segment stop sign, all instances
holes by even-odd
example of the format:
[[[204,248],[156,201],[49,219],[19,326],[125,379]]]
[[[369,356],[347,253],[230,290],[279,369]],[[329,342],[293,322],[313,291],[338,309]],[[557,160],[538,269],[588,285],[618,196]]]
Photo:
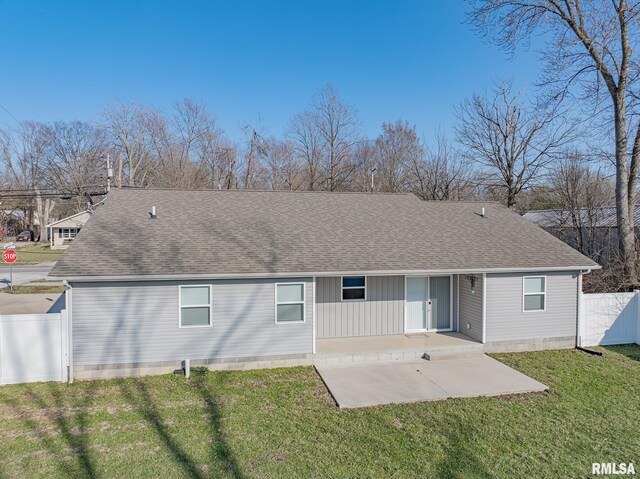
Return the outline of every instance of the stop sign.
[[[7,250],[3,252],[2,256],[3,260],[7,263],[13,263],[15,262],[17,258],[17,254],[15,250]]]

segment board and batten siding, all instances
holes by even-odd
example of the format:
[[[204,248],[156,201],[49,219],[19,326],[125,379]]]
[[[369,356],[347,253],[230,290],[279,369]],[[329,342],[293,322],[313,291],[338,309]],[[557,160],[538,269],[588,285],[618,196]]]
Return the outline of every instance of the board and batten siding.
[[[484,289],[483,277],[480,273],[474,275],[459,275],[458,279],[459,315],[458,319],[460,332],[478,341],[482,341],[483,287]],[[475,277],[475,284],[473,292],[471,285],[471,277]]]
[[[316,277],[316,335],[318,339],[328,338],[404,334],[404,276],[371,276],[366,278],[366,301],[341,301],[341,277]]]
[[[545,273],[487,274],[486,309],[486,342],[566,337],[576,336],[577,318],[578,286],[577,274],[573,272],[549,272]],[[523,280],[524,276],[546,276],[546,311],[523,311]]]
[[[74,365],[122,364],[190,359],[239,358],[311,353],[313,338],[313,280],[309,278],[228,280],[178,282],[172,281],[104,283],[74,283],[72,302],[73,342]],[[212,327],[179,328],[179,285],[212,284]],[[305,282],[305,323],[275,324],[275,283]]]

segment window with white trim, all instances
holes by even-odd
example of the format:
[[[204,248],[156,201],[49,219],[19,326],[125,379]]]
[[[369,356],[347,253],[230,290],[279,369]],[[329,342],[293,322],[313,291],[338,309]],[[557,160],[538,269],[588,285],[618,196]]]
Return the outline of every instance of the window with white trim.
[[[79,231],[79,229],[75,228],[62,228],[60,229],[59,230],[59,237],[65,239],[72,239],[76,237]]]
[[[342,278],[341,291],[342,289],[341,296],[343,301],[362,301],[366,300],[366,276],[343,276]]]
[[[212,308],[211,289],[209,285],[191,285],[187,286],[180,286],[179,289],[180,328],[197,327],[205,327],[211,325]]]
[[[544,311],[546,308],[546,277],[542,276],[538,276],[534,277],[523,277],[523,311]]]
[[[278,283],[276,286],[276,323],[289,323],[304,322],[305,318],[305,312],[304,283]]]

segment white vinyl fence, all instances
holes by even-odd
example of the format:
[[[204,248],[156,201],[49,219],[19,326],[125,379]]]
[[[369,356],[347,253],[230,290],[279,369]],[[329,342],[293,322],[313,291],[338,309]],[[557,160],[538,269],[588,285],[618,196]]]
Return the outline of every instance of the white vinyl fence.
[[[0,315],[0,384],[8,384],[41,381],[63,381],[67,380],[68,323],[67,318],[67,310],[60,313],[32,314]]]
[[[640,315],[639,298],[640,292],[636,291],[632,293],[583,294],[580,310],[580,346],[612,345],[617,344],[640,343]]]

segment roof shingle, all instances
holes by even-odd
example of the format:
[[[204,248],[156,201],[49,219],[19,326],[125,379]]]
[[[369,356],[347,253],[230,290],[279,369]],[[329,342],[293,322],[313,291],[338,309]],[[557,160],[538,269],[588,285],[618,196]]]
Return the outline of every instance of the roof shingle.
[[[123,189],[110,192],[104,205],[98,209],[50,274],[56,277],[210,275],[407,271],[479,271],[495,269],[582,268],[597,267],[596,263],[505,207],[494,203],[454,202],[424,202],[409,194],[235,191],[136,190]],[[156,205],[157,219],[151,219],[148,212]],[[486,212],[485,218],[479,215],[482,206]]]

